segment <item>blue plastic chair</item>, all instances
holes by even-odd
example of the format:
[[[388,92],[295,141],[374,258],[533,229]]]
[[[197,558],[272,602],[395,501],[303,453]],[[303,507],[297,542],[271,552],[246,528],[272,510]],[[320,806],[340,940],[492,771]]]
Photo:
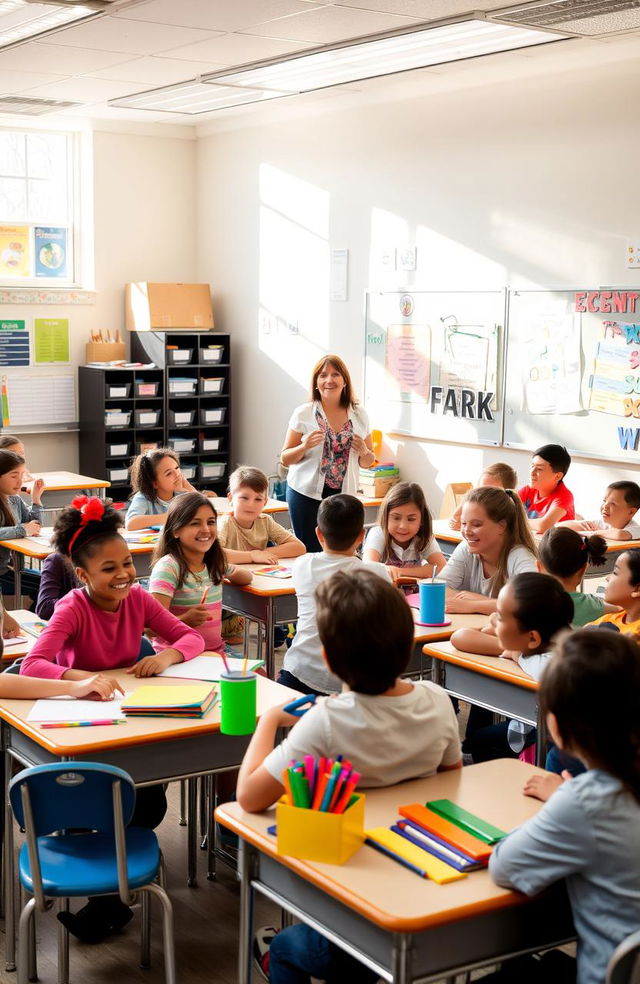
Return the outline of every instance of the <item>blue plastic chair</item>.
[[[19,852],[19,878],[22,888],[32,895],[21,911],[18,933],[18,984],[26,984],[34,970],[29,948],[35,910],[45,911],[59,898],[66,907],[69,898],[117,894],[125,905],[133,904],[132,891],[155,894],[162,906],[166,984],[176,984],[172,905],[165,891],[154,881],[161,869],[161,854],[155,832],[144,828],[128,827],[135,804],[135,789],[131,776],[117,767],[89,762],[43,764],[23,770],[14,777],[9,786],[9,797],[16,820],[26,831],[26,840]],[[60,925],[58,938],[59,980],[68,981],[68,932]],[[86,832],[66,833],[75,828]]]

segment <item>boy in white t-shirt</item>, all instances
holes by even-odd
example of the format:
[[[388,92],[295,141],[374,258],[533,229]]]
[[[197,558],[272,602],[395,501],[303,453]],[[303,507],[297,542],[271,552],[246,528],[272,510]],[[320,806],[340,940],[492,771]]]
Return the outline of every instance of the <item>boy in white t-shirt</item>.
[[[322,500],[318,512],[316,534],[322,548],[322,553],[308,553],[296,559],[292,566],[292,579],[297,597],[298,615],[296,634],[284,660],[277,682],[305,693],[323,695],[341,691],[341,682],[328,668],[321,655],[321,647],[316,620],[315,590],[320,583],[339,570],[348,571],[367,568],[385,580],[389,580],[388,568],[383,564],[361,560],[354,554],[364,537],[364,508],[360,500],[350,494],[337,494]]]
[[[428,681],[413,682],[399,678],[408,665],[413,648],[414,628],[410,609],[398,589],[362,566],[351,572],[336,572],[316,589],[316,617],[323,657],[330,669],[348,688],[336,697],[321,699],[299,720],[279,707],[271,708],[260,719],[240,769],[236,795],[242,808],[251,812],[264,810],[276,801],[285,790],[280,776],[291,760],[307,755],[335,757],[341,753],[361,775],[360,787],[380,787],[461,767],[461,750],[456,718],[450,698],[442,688]],[[374,982],[378,977],[307,926],[298,925],[277,933],[260,931],[257,956],[261,970],[273,984],[294,978],[293,971],[332,982]],[[295,725],[281,744],[273,748],[278,728]],[[268,956],[264,948],[265,936],[273,936]]]
[[[640,486],[632,481],[619,481],[610,484],[607,488],[600,508],[601,518],[593,520],[584,519],[559,522],[557,526],[565,526],[579,532],[597,531],[607,539],[623,541],[640,539],[640,524],[634,520],[635,515],[640,506]]]

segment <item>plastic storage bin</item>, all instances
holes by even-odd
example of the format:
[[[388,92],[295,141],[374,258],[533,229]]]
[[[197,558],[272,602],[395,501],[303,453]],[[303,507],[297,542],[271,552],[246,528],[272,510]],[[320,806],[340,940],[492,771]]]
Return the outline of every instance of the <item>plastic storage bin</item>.
[[[215,345],[209,346],[200,349],[200,354],[201,362],[210,364],[222,362],[223,354],[224,349],[222,345]]]
[[[168,413],[169,423],[171,426],[180,427],[189,426],[192,424],[195,414],[195,410],[181,410],[177,411],[169,409]]]
[[[223,462],[201,462],[199,466],[200,478],[203,479],[218,479],[224,476],[226,468],[226,464]]]
[[[106,448],[108,457],[115,457],[124,456],[128,455],[130,446],[128,442],[122,442],[118,443],[108,443]]]
[[[166,352],[168,365],[186,364],[190,362],[193,354],[193,349],[189,348],[183,348],[171,349],[167,348]]]
[[[159,441],[141,441],[136,443],[136,454],[143,454],[156,449],[160,447]]]
[[[205,394],[219,394],[223,392],[225,382],[224,377],[215,377],[211,378],[200,378],[200,393]]]
[[[139,397],[155,397],[158,392],[159,383],[157,382],[141,380],[135,380],[135,395]]]
[[[195,450],[196,438],[168,437],[168,447],[179,453],[191,453]],[[184,474],[184,468],[182,470]]]
[[[128,427],[131,419],[131,412],[126,412],[119,410],[107,410],[105,413],[105,428],[121,428]]]
[[[153,427],[157,426],[160,418],[160,409],[138,409],[140,410],[135,410],[134,415],[136,426],[141,427]]]
[[[124,468],[112,468],[108,469],[108,480],[113,483],[126,482],[128,479],[128,470],[125,466]]]
[[[106,390],[107,390],[106,394],[108,399],[121,398],[126,398],[129,396],[130,388],[130,384],[123,382],[121,383],[107,383]]]
[[[211,452],[220,450],[222,442],[222,439],[218,437],[214,438],[201,437],[199,444],[199,448],[201,452]]]
[[[351,802],[343,814],[338,814],[292,806],[282,798],[278,803],[276,809],[277,843],[278,854],[331,864],[343,864],[364,844],[364,813],[365,797],[361,794],[354,794]]]
[[[188,480],[193,480],[196,476],[196,464],[181,464],[181,472],[184,478]]]
[[[178,395],[182,396],[196,394],[197,379],[184,378],[176,379],[169,378],[168,383],[168,390],[170,395]]]
[[[202,424],[219,425],[224,423],[226,412],[226,407],[213,407],[209,408],[200,408],[200,420]]]

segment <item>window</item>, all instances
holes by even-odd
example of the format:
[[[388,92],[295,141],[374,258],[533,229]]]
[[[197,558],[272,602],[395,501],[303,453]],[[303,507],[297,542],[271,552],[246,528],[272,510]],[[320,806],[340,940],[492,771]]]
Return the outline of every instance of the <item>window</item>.
[[[74,236],[75,214],[74,174],[75,142],[72,134],[41,131],[13,131],[0,129],[0,283],[12,285],[65,286],[75,284],[79,278],[74,262]]]

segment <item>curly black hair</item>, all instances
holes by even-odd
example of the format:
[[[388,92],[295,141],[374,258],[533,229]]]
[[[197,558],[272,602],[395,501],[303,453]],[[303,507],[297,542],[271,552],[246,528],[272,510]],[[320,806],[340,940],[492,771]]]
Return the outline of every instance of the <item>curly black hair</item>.
[[[154,486],[158,466],[165,457],[172,458],[179,466],[179,458],[175,451],[169,448],[157,448],[135,456],[131,464],[130,469],[131,484],[133,492],[141,492],[146,498],[152,502],[158,499],[157,490]]]
[[[119,530],[124,527],[124,517],[107,502],[100,518],[91,519],[82,527],[83,515],[80,508],[73,505],[68,506],[63,509],[55,522],[51,539],[52,546],[60,553],[69,557],[75,566],[84,567],[87,558],[94,556],[99,546],[106,541],[120,535]],[[74,535],[79,529],[80,532],[70,547]],[[100,502],[101,500],[94,499],[87,502]]]

